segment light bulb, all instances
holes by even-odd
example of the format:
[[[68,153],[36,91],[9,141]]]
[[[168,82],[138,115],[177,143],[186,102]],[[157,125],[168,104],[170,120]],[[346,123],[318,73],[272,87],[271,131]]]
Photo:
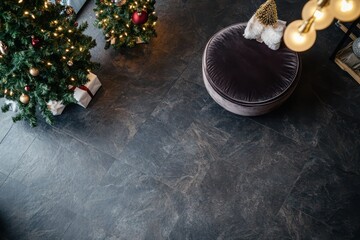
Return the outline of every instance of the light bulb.
[[[352,21],[356,19],[360,16],[360,0],[331,0],[330,5],[331,10],[334,16],[341,21],[347,22],[348,21]]]
[[[284,33],[284,41],[287,47],[294,51],[299,52],[305,51],[312,47],[312,46],[315,42],[316,38],[316,32],[314,27],[312,23],[309,31],[307,32],[303,32],[299,31],[299,27],[303,25],[305,21],[301,20],[297,20],[288,25]]]
[[[318,1],[314,0],[311,0],[306,3],[302,11],[302,18],[304,19],[308,19],[312,16],[314,16],[315,17],[314,26],[316,30],[320,30],[324,29],[330,25],[334,19],[333,13],[332,12],[328,4],[322,7],[318,5]]]

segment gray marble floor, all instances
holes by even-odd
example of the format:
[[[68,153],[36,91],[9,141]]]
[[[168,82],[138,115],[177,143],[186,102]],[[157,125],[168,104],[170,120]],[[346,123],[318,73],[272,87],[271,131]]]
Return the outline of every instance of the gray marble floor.
[[[234,23],[247,21],[262,0],[167,0],[157,2],[156,7],[159,18],[157,26],[158,37],[153,39],[150,44],[123,51],[103,50],[105,44],[102,33],[92,25],[94,18],[94,2],[88,2],[79,17],[79,21],[87,20],[90,26],[86,32],[97,40],[98,46],[92,51],[94,60],[103,65],[96,73],[104,84],[86,110],[76,105],[67,107],[54,126],[49,126],[41,121],[35,130],[22,122],[15,124],[11,123],[11,114],[0,113],[0,230],[2,239],[199,239],[360,239],[360,86],[328,58],[343,34],[334,25],[319,33],[315,47],[301,55],[303,62],[302,78],[295,92],[284,105],[272,113],[259,117],[240,117],[225,111],[210,98],[202,82],[201,67],[202,52],[208,39],[220,29]],[[300,17],[303,1],[286,0],[278,2],[279,18],[289,22]]]

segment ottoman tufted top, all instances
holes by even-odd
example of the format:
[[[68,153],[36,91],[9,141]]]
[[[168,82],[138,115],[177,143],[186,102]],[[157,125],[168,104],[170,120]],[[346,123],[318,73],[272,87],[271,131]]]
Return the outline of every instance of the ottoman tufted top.
[[[274,100],[283,94],[292,84],[295,81],[298,74],[300,64],[298,54],[290,50],[282,45],[279,50],[275,51],[268,48],[265,44],[259,43],[255,40],[250,40],[246,39],[242,36],[247,23],[242,23],[227,27],[214,35],[209,41],[206,47],[203,58],[203,70],[209,83],[219,95],[232,102],[237,103],[261,104]]]

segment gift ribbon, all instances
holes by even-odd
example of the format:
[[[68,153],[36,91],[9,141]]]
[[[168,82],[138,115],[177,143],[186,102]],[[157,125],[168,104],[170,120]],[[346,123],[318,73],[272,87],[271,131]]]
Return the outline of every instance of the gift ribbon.
[[[92,99],[94,96],[92,93],[86,86],[82,85],[80,86],[78,86],[78,88],[85,91],[89,94]],[[70,90],[74,91],[76,88],[74,85]]]

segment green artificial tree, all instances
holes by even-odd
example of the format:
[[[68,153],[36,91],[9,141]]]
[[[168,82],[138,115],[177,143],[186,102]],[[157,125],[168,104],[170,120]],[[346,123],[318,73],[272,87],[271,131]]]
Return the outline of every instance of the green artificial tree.
[[[72,7],[65,7],[58,3],[52,4],[45,0],[0,0],[0,96],[18,103],[19,111],[13,118],[14,122],[21,120],[27,120],[32,127],[37,125],[37,110],[45,119],[47,123],[53,124],[54,118],[47,104],[50,100],[62,101],[64,105],[74,101],[73,92],[69,89],[69,85],[78,86],[87,83],[87,73],[98,65],[90,61],[90,49],[96,46],[95,40],[83,34],[88,24],[84,23],[79,26],[75,21]],[[4,112],[9,110],[9,105],[5,105],[1,108]]]
[[[111,46],[117,49],[124,47],[133,47],[138,43],[148,43],[152,37],[156,36],[155,28],[157,17],[154,11],[155,0],[96,0],[96,6],[95,10],[97,19],[95,23],[97,27],[103,29],[106,41],[105,50]]]

